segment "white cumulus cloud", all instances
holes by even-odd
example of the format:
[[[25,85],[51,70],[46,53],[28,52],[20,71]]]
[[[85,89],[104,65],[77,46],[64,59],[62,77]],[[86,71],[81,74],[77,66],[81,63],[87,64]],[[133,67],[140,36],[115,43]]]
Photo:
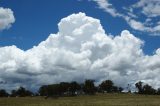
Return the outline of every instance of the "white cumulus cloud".
[[[62,81],[77,81],[81,82],[87,79],[93,79],[99,82],[103,80],[108,79],[113,80],[118,86],[126,87],[128,83],[134,84],[136,82],[140,80],[150,84],[155,87],[160,87],[159,77],[160,71],[160,49],[156,50],[154,54],[150,56],[144,54],[142,49],[144,42],[130,33],[129,31],[125,30],[121,32],[121,34],[115,37],[108,36],[105,32],[100,22],[100,20],[87,16],[83,13],[76,13],[64,18],[59,22],[58,27],[59,31],[55,34],[50,34],[48,38],[44,41],[43,41],[38,45],[26,51],[21,50],[15,46],[8,46],[0,48],[0,81],[7,82],[7,83],[1,85],[1,87],[9,88],[10,89],[21,85],[29,87],[32,89],[39,85],[45,84],[56,83]]]
[[[15,18],[12,10],[8,8],[6,8],[0,7],[0,30],[2,30],[10,28],[13,23],[15,22]]]

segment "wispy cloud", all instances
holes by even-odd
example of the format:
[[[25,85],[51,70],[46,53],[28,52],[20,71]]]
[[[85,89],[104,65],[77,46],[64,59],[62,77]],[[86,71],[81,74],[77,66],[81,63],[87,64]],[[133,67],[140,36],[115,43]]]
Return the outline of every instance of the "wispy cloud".
[[[140,0],[134,4],[124,7],[122,7],[122,10],[125,11],[126,14],[120,12],[114,7],[115,6],[108,1],[110,0],[88,0],[91,1],[96,2],[100,9],[102,9],[106,12],[110,14],[111,16],[115,17],[119,17],[124,19],[128,24],[131,28],[138,31],[147,32],[151,35],[160,35],[160,28],[159,19],[158,21],[153,18],[159,18],[160,16],[160,1],[158,0]],[[146,21],[140,21],[140,17],[145,17],[142,15],[145,15]],[[140,9],[139,10],[138,14],[134,11],[138,9]],[[152,21],[156,21],[155,22],[153,25]],[[149,19],[150,21],[147,20]]]

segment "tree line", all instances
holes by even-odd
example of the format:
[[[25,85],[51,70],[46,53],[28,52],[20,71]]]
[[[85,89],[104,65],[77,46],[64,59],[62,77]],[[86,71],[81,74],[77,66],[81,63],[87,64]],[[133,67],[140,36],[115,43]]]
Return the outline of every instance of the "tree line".
[[[70,83],[66,82],[62,82],[58,84],[46,85],[40,87],[39,92],[40,96],[68,96],[83,95],[81,94],[86,95],[93,95],[97,92],[100,92],[104,93],[106,92],[111,93],[116,92],[114,93],[118,92],[122,92],[123,88],[115,86],[113,82],[110,80],[103,81],[99,86],[95,86],[94,81],[95,80],[85,80],[85,82],[81,84],[80,84],[76,82],[75,81]]]
[[[53,97],[68,96],[85,95],[93,95],[97,93],[120,93],[124,90],[122,89],[124,88],[116,86],[111,80],[106,80],[101,83],[97,86],[95,86],[94,80],[85,80],[83,84],[82,82],[81,84],[75,81],[71,82],[61,82],[57,84],[43,85],[41,86],[37,92],[38,93],[34,93],[27,89],[23,87],[19,87],[18,89],[10,91],[12,92],[10,93],[6,92],[6,90],[5,89],[1,89],[0,92],[0,97],[17,97],[34,96],[43,96],[47,98],[48,97]],[[141,94],[156,95],[160,95],[160,87],[159,89],[155,89],[151,86],[147,84],[144,84],[144,83],[140,81],[136,83],[135,86],[136,87],[138,92],[135,93]],[[127,91],[130,92],[130,89]]]
[[[160,95],[160,88],[156,89],[154,89],[151,85],[147,84],[142,84],[144,83],[140,81],[135,84],[135,85],[138,90],[139,95],[140,94],[144,94],[155,95],[157,95],[155,94]]]

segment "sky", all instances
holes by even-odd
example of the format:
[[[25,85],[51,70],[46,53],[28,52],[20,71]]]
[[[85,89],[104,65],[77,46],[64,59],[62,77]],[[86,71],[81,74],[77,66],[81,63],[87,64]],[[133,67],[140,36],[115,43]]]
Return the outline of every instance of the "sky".
[[[75,80],[79,82],[83,81],[85,79],[95,79],[97,83],[103,81],[101,80],[109,79],[113,80],[117,85],[125,87],[129,83],[133,84],[137,81],[141,80],[152,85],[156,88],[160,87],[158,74],[160,74],[160,0],[0,0],[0,73],[0,88],[12,89],[22,85],[31,89],[33,89],[37,86],[44,84],[56,83],[62,81],[71,81]]]
[[[144,13],[142,8],[144,8],[144,12],[146,10],[144,6],[139,7],[141,8],[136,7],[137,4],[138,6],[138,1],[136,0],[123,0],[119,1],[115,0],[110,0],[106,2],[105,0],[99,0],[102,2],[98,2],[98,0],[80,0],[82,1],[74,0],[40,0],[42,1],[36,0],[13,0],[15,1],[7,0],[1,0],[0,2],[0,6],[5,8],[9,8],[13,11],[15,19],[15,21],[9,29],[4,30],[0,32],[0,46],[4,46],[15,45],[19,48],[26,50],[31,48],[36,45],[37,45],[43,40],[47,38],[50,33],[55,33],[58,31],[57,26],[58,22],[63,18],[73,13],[83,12],[87,14],[87,15],[101,20],[101,23],[106,32],[111,34],[115,36],[119,34],[122,30],[126,29],[131,31],[134,35],[140,38],[145,41],[145,45],[143,48],[145,53],[150,55],[151,54],[158,48],[159,48],[160,42],[159,43],[160,35],[160,26],[158,27],[158,31],[149,31],[145,30],[145,27],[150,27],[150,23],[151,25],[151,29],[154,27],[158,26],[160,23],[159,16],[160,14],[158,10],[158,6],[152,6],[156,8],[154,9],[150,9],[153,10],[153,14],[152,11],[151,11]],[[141,28],[134,28],[134,24],[132,25],[128,24],[131,22],[125,20],[124,17],[130,17],[131,19],[141,23],[143,27]],[[108,9],[108,10],[112,10],[116,11],[112,13],[106,11],[104,11]],[[115,16],[111,14],[116,14],[125,15],[123,16]],[[135,5],[135,8],[131,8],[129,7],[133,5]],[[149,16],[150,12],[154,15]],[[106,6],[109,4],[111,6]],[[129,15],[127,14],[132,14],[131,16]],[[132,16],[133,14],[136,16]],[[156,2],[156,0],[153,0],[154,1]]]

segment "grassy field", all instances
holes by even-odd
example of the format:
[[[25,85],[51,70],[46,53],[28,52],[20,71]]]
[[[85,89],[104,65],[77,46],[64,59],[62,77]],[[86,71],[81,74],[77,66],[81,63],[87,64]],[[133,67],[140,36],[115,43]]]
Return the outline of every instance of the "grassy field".
[[[57,99],[45,99],[42,97],[30,97],[8,98],[0,98],[0,106],[160,106],[160,96],[152,96],[146,95],[148,96],[143,95],[127,94],[102,94],[100,95],[90,96],[86,96],[68,97],[61,97]]]

